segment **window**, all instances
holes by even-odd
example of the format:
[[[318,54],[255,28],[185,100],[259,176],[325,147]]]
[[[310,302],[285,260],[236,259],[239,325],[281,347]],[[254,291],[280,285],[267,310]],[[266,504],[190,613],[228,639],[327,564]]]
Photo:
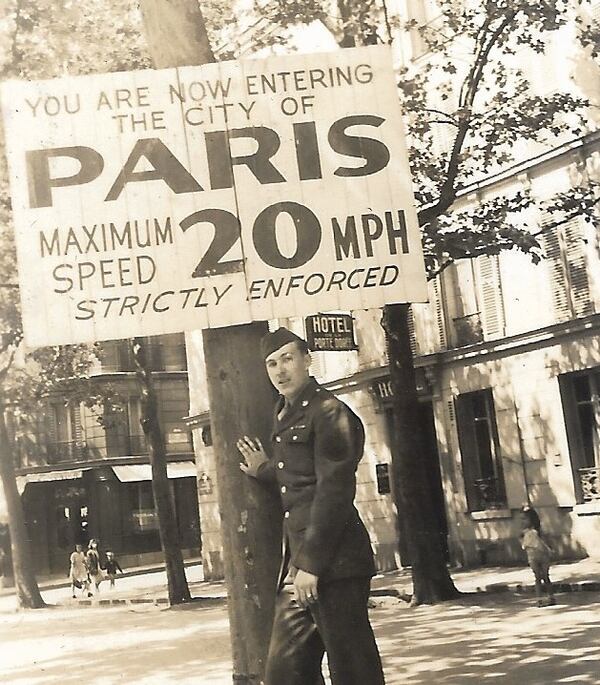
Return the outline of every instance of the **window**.
[[[498,338],[504,336],[505,320],[498,256],[483,255],[473,259],[459,260],[449,268],[447,277],[452,293],[453,309],[453,341],[455,346],[460,347]]]
[[[148,364],[152,371],[183,371],[187,369],[187,365],[184,334],[179,333],[147,337],[142,339]],[[130,343],[127,339],[102,343],[102,369],[106,372],[133,372],[137,370]]]
[[[561,392],[562,403],[577,501],[582,502],[600,499],[600,367],[582,372],[559,375],[559,385]]]
[[[375,465],[376,467],[376,472],[377,490],[379,494],[391,494],[391,484],[389,464],[387,463],[379,463]]]
[[[556,322],[565,321],[593,313],[593,303],[591,298],[587,268],[586,241],[583,229],[582,219],[576,217],[559,226],[545,228],[542,237],[542,243],[544,250],[550,283],[553,310]],[[552,216],[543,218],[542,225],[552,222]]]
[[[76,404],[65,404],[61,402],[50,404],[48,439],[47,447],[48,461],[51,464],[67,461],[77,461],[85,458],[86,447],[83,437],[80,406]]]
[[[148,451],[145,437],[143,433],[140,421],[141,415],[141,403],[140,398],[135,396],[129,398],[121,407],[121,411],[115,410],[106,410],[103,418],[106,446],[106,456],[111,457],[145,455]]]
[[[462,465],[469,510],[474,511],[493,508],[500,508],[506,505],[506,498],[492,392],[490,389],[461,394],[455,400],[460,450],[462,458]]]

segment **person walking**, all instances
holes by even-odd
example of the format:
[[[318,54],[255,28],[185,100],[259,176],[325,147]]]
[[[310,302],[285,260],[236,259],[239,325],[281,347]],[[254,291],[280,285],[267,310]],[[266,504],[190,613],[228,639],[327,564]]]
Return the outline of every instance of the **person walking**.
[[[90,597],[88,569],[86,561],[86,555],[83,551],[83,546],[80,544],[76,544],[75,549],[71,554],[69,560],[70,564],[68,576],[71,582],[72,599],[76,599],[76,589],[80,589],[82,595],[87,592]]]
[[[100,584],[104,578],[100,563],[100,555],[98,549],[98,541],[93,538],[89,542],[88,549],[86,553],[86,563],[91,583],[93,583],[95,593],[98,593]]]
[[[120,565],[113,552],[106,550],[106,558],[105,567],[106,577],[110,582],[110,588],[115,588],[115,580],[117,572],[123,573],[123,570]]]
[[[267,452],[257,437],[242,436],[236,445],[244,459],[239,468],[247,475],[267,484],[275,484],[280,494],[284,510],[284,557],[277,592],[275,614],[265,673],[265,685],[318,685],[324,683],[320,665],[326,651],[332,685],[382,685],[384,681],[381,661],[368,615],[370,580],[375,572],[373,553],[367,531],[354,505],[357,467],[363,453],[365,436],[362,422],[352,410],[309,376],[310,358],[306,341],[283,327],[261,339],[261,350],[269,378],[280,395],[274,414],[270,448]]]

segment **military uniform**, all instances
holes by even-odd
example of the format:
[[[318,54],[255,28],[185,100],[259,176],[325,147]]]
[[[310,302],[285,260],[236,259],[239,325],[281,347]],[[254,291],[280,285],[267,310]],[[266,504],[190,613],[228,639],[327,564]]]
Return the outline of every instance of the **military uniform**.
[[[281,496],[284,512],[284,561],[266,672],[266,685],[314,685],[322,682],[320,663],[326,649],[333,685],[379,685],[384,682],[380,660],[367,613],[370,578],[376,572],[368,533],[353,503],[356,490],[356,470],[364,449],[364,430],[361,420],[343,403],[311,377],[291,406],[286,408],[282,397],[276,407],[271,442],[272,457],[258,468],[256,476],[259,480],[275,484]],[[285,575],[293,578],[296,568],[319,576],[318,601],[306,608],[300,607],[282,581]]]

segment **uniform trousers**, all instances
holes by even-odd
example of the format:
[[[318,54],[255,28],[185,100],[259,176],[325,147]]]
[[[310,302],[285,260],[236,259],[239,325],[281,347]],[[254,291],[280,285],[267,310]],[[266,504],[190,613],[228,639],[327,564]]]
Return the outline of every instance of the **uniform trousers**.
[[[320,583],[318,589],[318,600],[303,609],[294,599],[292,586],[286,585],[277,594],[275,615],[265,674],[265,685],[322,685],[321,662],[326,650],[332,685],[384,685],[384,679],[381,662],[368,616],[370,578],[352,578]]]

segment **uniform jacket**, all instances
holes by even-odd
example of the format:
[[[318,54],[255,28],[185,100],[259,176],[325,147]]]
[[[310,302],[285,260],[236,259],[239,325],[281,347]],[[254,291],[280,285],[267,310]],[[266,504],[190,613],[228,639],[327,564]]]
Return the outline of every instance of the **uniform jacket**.
[[[282,418],[277,418],[283,407],[283,397],[275,408],[271,439],[272,457],[258,468],[258,480],[275,483],[280,493],[284,512],[284,533],[291,566],[318,575],[321,581],[352,577],[369,577],[375,573],[372,549],[367,531],[353,503],[356,490],[356,470],[364,449],[364,430],[361,420],[343,403],[311,377],[297,399]]]

